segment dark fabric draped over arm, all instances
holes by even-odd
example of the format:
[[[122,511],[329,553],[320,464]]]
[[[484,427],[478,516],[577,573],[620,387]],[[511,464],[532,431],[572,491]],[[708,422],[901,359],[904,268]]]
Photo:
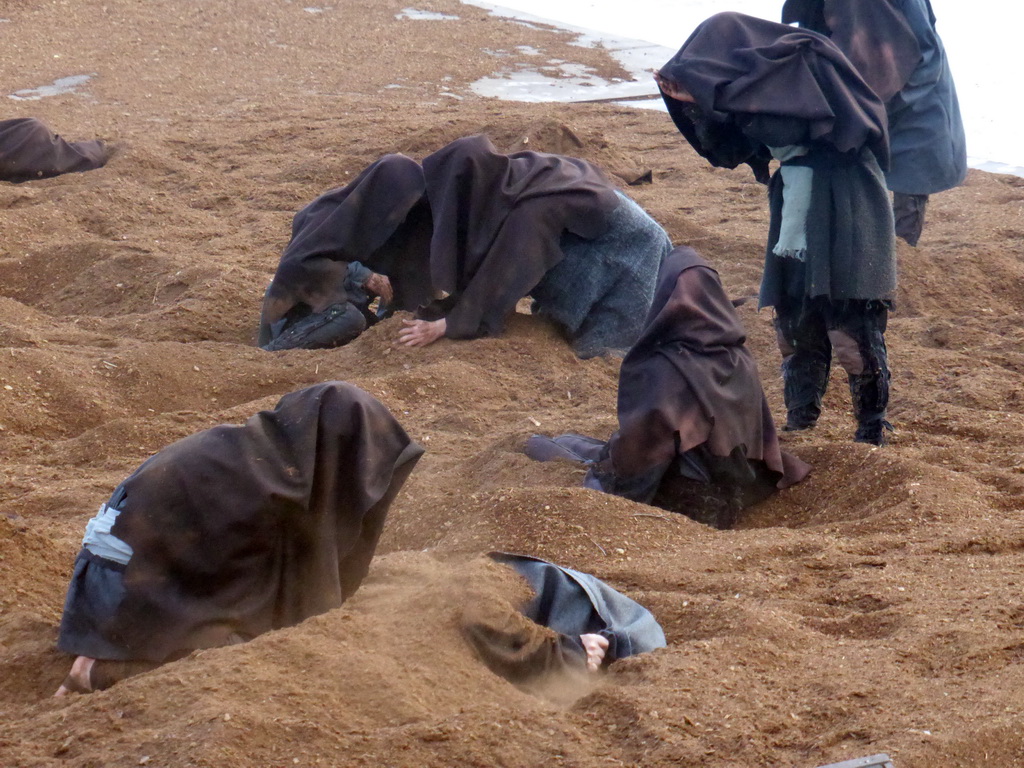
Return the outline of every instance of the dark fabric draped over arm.
[[[366,168],[347,186],[328,191],[298,212],[293,219],[292,237],[282,256],[275,276],[265,296],[261,318],[261,327],[276,322],[298,303],[304,303],[317,313],[348,298],[344,286],[348,262],[357,261],[375,271],[383,271],[385,267],[375,264],[376,259],[389,262],[386,267],[395,272],[395,261],[403,264],[403,279],[395,279],[396,298],[405,303],[401,308],[410,310],[430,296],[427,240],[429,233],[429,217],[424,196],[425,189],[422,170],[414,160],[400,155],[386,155]],[[393,253],[385,246],[400,239],[403,246],[401,255]]]
[[[484,135],[458,139],[422,161],[428,197],[433,217],[433,236],[431,244],[431,276],[434,287],[453,295],[446,317],[448,337],[465,338],[501,333],[506,315],[563,256],[558,241],[565,230],[590,240],[604,233],[608,225],[607,216],[620,204],[611,184],[597,168],[579,159],[534,152],[500,154]]]

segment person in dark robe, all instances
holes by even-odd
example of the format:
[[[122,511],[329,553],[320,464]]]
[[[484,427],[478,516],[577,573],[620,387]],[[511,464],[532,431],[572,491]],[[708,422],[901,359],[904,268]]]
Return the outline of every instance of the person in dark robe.
[[[116,489],[89,524],[73,571],[60,628],[58,649],[78,657],[56,695],[104,689],[118,680],[181,657],[194,650],[238,643],[338,607],[356,591],[366,574],[390,505],[423,452],[382,404],[367,393],[344,382],[328,382],[287,394],[272,410],[259,412],[241,426],[221,425],[175,442],[147,460]]]
[[[620,659],[666,647],[665,633],[649,610],[593,576],[533,557],[492,551],[489,557],[497,563],[510,567],[526,581],[534,596],[519,608],[518,615],[492,611],[492,606],[470,606],[463,618],[463,632],[484,663],[494,672],[517,684],[529,684],[566,671],[597,671]]]
[[[480,135],[458,139],[422,161],[427,194],[433,218],[430,264],[431,284],[448,296],[424,309],[400,334],[401,343],[422,347],[442,337],[461,339],[500,335],[507,317],[522,297],[531,296],[535,312],[550,319],[566,333],[576,354],[582,358],[628,348],[637,337],[653,293],[658,267],[671,246],[665,231],[635,203],[619,192],[598,168],[577,158],[527,151],[507,155],[498,152],[487,137]]]
[[[537,460],[564,458],[589,464],[584,486],[681,513],[719,529],[732,527],[741,510],[803,479],[811,469],[803,461],[781,450],[753,358],[745,346],[745,330],[715,271],[692,249],[680,246],[673,251],[661,270],[656,294],[639,340],[627,353],[620,369],[618,393],[618,430],[607,442],[572,434],[549,438],[536,435],[527,440],[526,453]]]
[[[714,165],[733,167],[746,161],[763,180],[769,156],[781,163],[769,182],[770,225],[759,305],[774,307],[782,361],[788,430],[808,429],[816,424],[828,382],[833,349],[847,373],[857,424],[854,440],[882,446],[891,427],[886,419],[890,378],[884,334],[896,286],[895,242],[892,211],[883,175],[889,159],[886,114],[882,102],[838,48],[821,34],[735,13],[720,13],[703,22],[656,77],[675,124],[693,146]]]
[[[372,163],[349,185],[326,192],[296,214],[293,221],[292,236],[264,298],[257,344],[269,351],[298,348],[313,349],[335,347],[350,342],[382,316],[396,310],[413,311],[434,298],[429,279],[429,243],[432,230],[422,169],[415,160],[391,153]],[[378,296],[381,306],[373,313],[369,305]]]
[[[961,185],[966,175],[966,141],[957,95],[945,50],[936,29],[936,19],[929,0],[785,0],[781,20],[828,36],[847,57],[886,105],[890,140],[891,162],[885,180],[892,191],[896,234],[914,247],[917,243],[924,225],[928,196]]]
[[[52,132],[44,123],[34,118],[0,119],[0,181],[18,183],[75,172],[82,172],[102,168],[111,156],[111,147],[100,140],[69,142]]]

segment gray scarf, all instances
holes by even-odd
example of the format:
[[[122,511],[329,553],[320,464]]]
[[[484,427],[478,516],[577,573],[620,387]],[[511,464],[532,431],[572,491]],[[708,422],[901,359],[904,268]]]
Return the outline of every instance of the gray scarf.
[[[805,166],[787,165],[788,161],[807,154],[808,147],[796,145],[791,145],[783,147],[770,148],[771,154],[782,163],[780,168],[783,184],[783,199],[781,223],[778,241],[773,249],[775,255],[785,258],[794,258],[803,262],[806,258],[807,240],[806,232],[808,211],[810,207],[813,175],[812,169]]]

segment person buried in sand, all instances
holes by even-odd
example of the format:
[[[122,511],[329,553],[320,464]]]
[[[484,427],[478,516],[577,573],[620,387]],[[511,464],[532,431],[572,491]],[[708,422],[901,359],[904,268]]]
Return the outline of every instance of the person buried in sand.
[[[890,138],[891,160],[885,181],[892,192],[896,235],[915,247],[922,232],[929,195],[961,185],[967,173],[966,140],[956,91],[944,47],[936,29],[936,20],[929,0],[785,0],[781,20],[826,35],[837,45],[885,104]]]
[[[890,379],[884,335],[897,281],[892,211],[882,172],[889,159],[886,112],[878,97],[834,44],[819,34],[735,13],[719,13],[702,23],[656,77],[673,121],[696,151],[716,166],[731,167],[748,162],[759,181],[768,181],[768,161],[774,156],[781,164],[769,182],[770,225],[759,305],[774,307],[787,411],[786,430],[806,429],[815,426],[828,382],[833,349],[847,373],[857,427],[853,440],[882,446],[891,427],[886,420]]]
[[[366,574],[389,507],[422,453],[384,406],[362,390],[342,382],[328,382],[287,394],[272,410],[259,412],[241,426],[221,425],[175,442],[147,460],[115,490],[88,525],[73,571],[60,628],[57,648],[77,657],[56,695],[103,689],[124,678],[184,656],[194,650],[243,642],[269,630],[290,626],[340,605],[357,590]]]
[[[498,564],[512,568],[529,586],[534,596],[516,611],[503,610],[501,605],[472,602],[465,607],[461,631],[490,670],[513,682],[527,686],[561,672],[583,671],[596,672],[619,659],[665,647],[666,643],[662,629],[650,611],[591,575],[559,566],[535,557],[493,551],[489,557]]]
[[[617,190],[598,168],[580,159],[537,152],[499,153],[487,137],[479,135],[459,139],[424,159],[422,166],[434,226],[429,252],[432,287],[448,295],[426,307],[400,332],[399,341],[410,346],[425,346],[442,337],[462,339],[499,335],[521,297],[532,297],[534,312],[551,320],[567,335],[577,356],[585,358],[628,348],[636,338],[650,302],[659,265],[672,246],[663,229],[635,203]]]
[[[527,442],[526,453],[536,460],[569,459],[590,464],[584,486],[688,515],[698,521],[719,528],[730,528],[741,510],[805,478],[811,467],[781,450],[753,358],[744,345],[746,332],[716,273],[692,248],[676,248],[662,267],[655,297],[639,341],[628,352],[620,368],[618,394],[619,430],[606,442],[569,433],[552,439],[534,434]]]
[[[17,183],[75,172],[81,172],[102,168],[113,154],[112,147],[99,140],[69,142],[52,132],[44,123],[34,118],[0,119],[0,181]]]

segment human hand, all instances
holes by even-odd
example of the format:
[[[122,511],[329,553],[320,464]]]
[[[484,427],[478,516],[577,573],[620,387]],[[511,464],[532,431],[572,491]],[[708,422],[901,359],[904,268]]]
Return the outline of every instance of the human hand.
[[[384,275],[376,273],[371,273],[370,277],[364,282],[364,287],[379,296],[385,304],[389,304],[392,300],[394,295],[392,286],[388,277]]]
[[[663,93],[676,100],[684,102],[695,103],[695,98],[678,84],[662,75],[659,71],[654,71],[654,79]]]
[[[604,636],[592,633],[588,633],[580,636],[583,645],[587,655],[587,669],[591,672],[597,672],[600,668],[604,659],[610,642]]]
[[[412,320],[402,320],[405,327],[400,331],[398,341],[405,345],[415,347],[429,345],[445,334],[446,326],[446,320],[443,318],[436,321]]]

